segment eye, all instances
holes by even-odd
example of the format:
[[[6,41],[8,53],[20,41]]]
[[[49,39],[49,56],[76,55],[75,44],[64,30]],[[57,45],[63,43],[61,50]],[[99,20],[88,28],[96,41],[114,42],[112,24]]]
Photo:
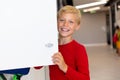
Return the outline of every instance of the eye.
[[[59,19],[59,21],[64,22],[62,21],[66,21],[63,19]]]
[[[75,23],[73,21],[69,21],[70,25],[71,24]]]

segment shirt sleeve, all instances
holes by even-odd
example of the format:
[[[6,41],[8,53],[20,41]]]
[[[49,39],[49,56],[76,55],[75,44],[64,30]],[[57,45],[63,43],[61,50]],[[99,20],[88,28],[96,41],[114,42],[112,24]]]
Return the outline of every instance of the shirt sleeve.
[[[76,57],[76,69],[71,68],[73,67],[68,66],[68,69],[65,75],[69,80],[90,80],[89,71],[88,59],[86,51],[84,47],[81,48],[76,50],[78,50]]]

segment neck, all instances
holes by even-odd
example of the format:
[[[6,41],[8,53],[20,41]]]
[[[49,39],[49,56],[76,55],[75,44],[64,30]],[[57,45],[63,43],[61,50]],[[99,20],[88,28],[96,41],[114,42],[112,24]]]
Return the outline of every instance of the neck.
[[[59,40],[59,45],[63,45],[68,43],[72,41],[74,39],[71,37],[67,38],[59,38],[58,42]]]

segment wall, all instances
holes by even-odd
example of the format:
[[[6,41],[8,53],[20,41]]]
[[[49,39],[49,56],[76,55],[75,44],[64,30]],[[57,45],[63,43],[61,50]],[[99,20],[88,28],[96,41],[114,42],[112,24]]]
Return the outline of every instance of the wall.
[[[116,23],[117,21],[116,25],[117,23],[120,27],[120,8],[117,12],[116,19]]]
[[[98,45],[96,44],[100,45],[103,44],[101,45],[106,44],[107,44],[106,35],[106,20],[105,13],[104,12],[101,12],[92,14],[88,13],[82,14],[82,17],[81,26],[78,32],[75,33],[74,38],[79,42],[86,45]]]

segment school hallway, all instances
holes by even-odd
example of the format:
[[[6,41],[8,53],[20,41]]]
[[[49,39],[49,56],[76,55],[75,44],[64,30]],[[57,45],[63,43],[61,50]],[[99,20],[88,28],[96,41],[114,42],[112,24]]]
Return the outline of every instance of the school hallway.
[[[114,49],[109,46],[96,46],[92,47],[86,47],[86,48],[88,55],[89,62],[90,72],[91,80],[120,80],[120,56],[118,56]]]

